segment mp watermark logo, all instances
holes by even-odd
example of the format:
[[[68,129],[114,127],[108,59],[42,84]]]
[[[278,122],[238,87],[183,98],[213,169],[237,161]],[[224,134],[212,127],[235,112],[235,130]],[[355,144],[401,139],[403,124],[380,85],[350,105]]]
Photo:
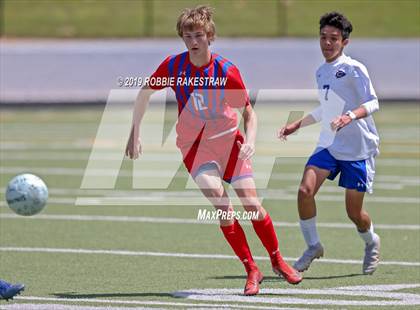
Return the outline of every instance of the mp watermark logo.
[[[242,211],[230,210],[226,210],[218,209],[216,210],[198,209],[197,220],[205,222],[221,220],[245,220],[243,221],[250,220],[257,220],[259,217],[259,211]]]
[[[131,129],[133,105],[140,90],[120,88],[111,90],[102,116],[83,177],[80,188],[85,193],[93,194],[76,197],[75,205],[208,205],[209,201],[203,196],[195,181],[186,170],[180,150],[177,145],[180,133],[186,135],[201,134],[215,139],[210,140],[202,139],[198,150],[207,143],[216,143],[217,139],[224,140],[218,134],[233,132],[231,127],[226,128],[224,122],[220,120],[226,112],[221,106],[229,96],[234,99],[243,96],[243,92],[223,90],[199,90],[191,95],[183,110],[179,112],[171,90],[163,90],[153,94],[147,111],[141,123],[140,134],[142,153],[137,160],[131,161],[125,157],[125,150]],[[331,107],[321,122],[315,125],[300,129],[288,138],[286,144],[279,140],[276,133],[279,128],[300,118],[316,109],[319,105],[318,98],[322,98],[325,90],[309,89],[279,90],[265,89],[250,92],[251,101],[258,120],[255,154],[252,158],[252,174],[257,190],[270,190],[269,185],[272,180],[288,180],[288,175],[282,175],[281,170],[291,160],[302,160],[302,170],[305,159],[316,149],[321,128],[331,128],[329,119],[344,114],[344,101],[330,91],[329,100]],[[243,107],[232,105],[231,113],[236,113],[238,122],[234,126],[244,132]],[[230,184],[224,187],[231,198],[230,202],[235,205],[242,204],[241,197],[232,197]],[[330,134],[322,143],[326,147],[333,142],[336,132],[330,129]],[[120,195],[116,189],[117,181],[130,191]],[[228,145],[222,143],[221,146],[227,154],[235,145]],[[97,196],[98,190],[106,190],[106,194]],[[260,202],[266,197],[257,196]],[[216,168],[221,169],[220,164],[216,163]]]

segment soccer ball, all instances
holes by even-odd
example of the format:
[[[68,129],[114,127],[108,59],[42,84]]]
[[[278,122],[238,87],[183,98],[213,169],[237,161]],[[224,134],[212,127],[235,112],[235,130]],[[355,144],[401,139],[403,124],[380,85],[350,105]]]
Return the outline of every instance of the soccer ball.
[[[45,207],[48,197],[48,189],[45,183],[37,176],[30,174],[21,174],[13,178],[8,184],[6,191],[6,200],[11,210],[13,210],[17,215],[30,216],[38,213]]]

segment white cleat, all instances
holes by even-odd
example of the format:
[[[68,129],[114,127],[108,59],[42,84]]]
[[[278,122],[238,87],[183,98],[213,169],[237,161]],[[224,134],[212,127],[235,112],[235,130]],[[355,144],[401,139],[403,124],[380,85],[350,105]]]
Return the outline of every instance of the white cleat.
[[[322,257],[324,253],[324,249],[322,245],[318,243],[306,249],[302,256],[297,260],[293,266],[294,268],[300,272],[302,272],[308,269],[313,260]]]
[[[379,262],[380,241],[380,237],[376,234],[374,234],[373,240],[371,244],[366,244],[365,250],[365,254],[363,262],[363,274],[370,275],[374,273],[378,266]]]

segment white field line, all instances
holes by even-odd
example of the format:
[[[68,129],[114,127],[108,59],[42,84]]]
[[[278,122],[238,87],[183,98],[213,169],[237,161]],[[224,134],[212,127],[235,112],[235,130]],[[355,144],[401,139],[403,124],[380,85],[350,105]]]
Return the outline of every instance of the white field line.
[[[40,139],[36,140],[36,139],[29,142],[23,139],[17,140],[13,140],[13,136],[18,135],[22,136],[31,129],[28,128],[18,131],[10,129],[8,133],[12,138],[6,139],[5,135],[2,136],[1,143],[3,150],[49,150],[66,150],[83,149],[87,151],[91,151],[93,145],[92,140],[78,137],[66,137],[66,142],[53,142]],[[411,140],[406,140],[407,145],[403,145],[390,142],[382,146],[382,150],[393,150],[408,153],[413,150],[417,150],[417,143],[414,141],[418,141],[418,135],[408,136]],[[112,151],[120,151],[118,141],[111,138],[106,146]],[[306,134],[306,139],[301,140],[300,143],[314,143],[313,138]],[[272,142],[272,139],[264,139],[259,142],[260,146],[262,147]],[[161,143],[161,137],[157,135],[154,141],[149,140],[149,145],[156,142]],[[93,128],[97,126],[97,124],[90,124],[84,132],[87,130],[96,130]],[[49,131],[40,132],[44,134],[48,136]],[[276,150],[276,146],[272,146],[272,149]],[[78,129],[80,125],[74,125]],[[8,128],[3,127],[5,131]],[[398,136],[394,138],[401,138]]]
[[[114,199],[130,200],[129,204],[141,203],[143,201],[162,201],[166,198],[173,198],[175,205],[177,200],[181,197],[203,200],[207,204],[207,200],[202,196],[201,191],[188,189],[180,191],[150,190],[139,189],[127,190],[101,189],[87,189],[65,188],[49,188],[50,195],[65,195],[76,196],[95,195],[95,197],[76,197],[81,200],[76,203],[81,204],[85,203],[89,205],[94,204],[100,204],[91,201],[102,199],[104,204],[117,203],[111,201]],[[257,189],[261,198],[283,200],[289,201],[298,199],[296,197],[297,188],[294,186],[288,186],[288,187],[276,189]],[[324,185],[321,190],[316,199],[322,201],[342,201],[343,197],[344,189],[337,186]],[[389,203],[420,203],[419,197],[394,197],[370,195],[366,195],[366,201]],[[374,188],[399,190],[408,185],[416,186],[412,180],[408,180],[412,184],[384,183],[375,183]],[[75,198],[70,202],[71,197],[62,197],[62,204],[74,203]],[[227,193],[232,197],[236,196],[233,190],[229,188]],[[331,193],[339,195],[326,195],[323,193]],[[54,197],[58,202],[60,198]],[[112,195],[103,196],[110,193]]]
[[[209,203],[207,199],[198,195],[195,197],[184,197],[176,196],[174,191],[174,196],[162,195],[162,197],[156,196],[117,197],[70,197],[50,197],[47,202],[50,204],[86,206],[159,206],[163,205],[168,206],[209,206]],[[408,197],[403,197],[367,196],[365,200],[368,203],[375,203],[399,205],[403,204],[414,205],[420,205],[420,198]],[[261,195],[260,198],[277,200],[282,201],[296,201],[296,195],[286,194],[284,195]],[[344,200],[343,196],[320,195],[315,199],[319,202],[338,202],[342,204]],[[240,205],[240,200],[236,197],[232,197],[231,200],[234,205]],[[6,201],[0,201],[0,206],[2,207],[6,206]]]
[[[101,196],[106,196],[106,195],[115,197],[132,196],[134,195],[139,196],[148,195],[164,197],[168,196],[189,197],[196,197],[198,190],[194,190],[188,189],[176,191],[154,190],[137,190],[135,189],[131,190],[97,189],[58,188],[50,187],[49,192],[50,196],[86,196],[86,195],[90,196],[94,195]],[[282,196],[286,194],[292,194],[297,195],[298,187],[293,185],[276,189],[257,189],[259,195],[263,197],[266,194]],[[344,196],[344,189],[341,187],[330,185],[325,185],[324,183],[318,195],[333,194]],[[382,183],[375,183],[375,189],[398,190],[402,190],[405,186],[400,184]],[[236,195],[231,188],[227,188],[227,192],[229,196]],[[375,195],[371,196],[375,198]]]
[[[140,307],[135,307],[129,306],[125,307],[121,306],[111,306],[107,305],[105,306],[85,305],[86,306],[71,304],[47,303],[49,304],[41,303],[36,304],[32,303],[15,303],[1,306],[0,307],[1,310],[128,310],[148,310],[152,309],[157,310],[163,310],[168,308],[160,308]],[[66,302],[68,299],[61,300],[57,300],[45,300],[47,301],[62,302]],[[26,297],[20,298],[14,298],[14,299],[32,300]],[[32,301],[37,301],[40,299],[36,299]]]
[[[123,205],[131,205],[135,206],[140,205],[159,205],[166,204],[164,205],[189,206],[206,206],[210,203],[203,197],[189,197],[191,198],[183,197],[154,197],[141,196],[137,197],[77,197],[75,204],[81,206],[104,206],[108,205],[112,206]],[[393,204],[401,205],[402,204],[411,204],[420,205],[420,198],[408,197],[379,197],[375,196],[373,197],[366,197],[365,201],[374,203]],[[320,195],[315,199],[319,202],[338,202],[343,203],[344,199],[342,196],[336,196]],[[259,198],[270,199],[274,199],[282,201],[296,201],[296,195],[269,196],[263,195]],[[240,204],[239,200],[235,197],[231,198],[234,205]]]
[[[83,249],[59,248],[49,248],[27,247],[0,247],[0,251],[5,252],[26,252],[49,253],[82,254],[114,255],[129,256],[140,256],[163,257],[185,258],[206,259],[237,259],[236,256],[219,254],[205,254],[183,253],[170,253],[160,252],[138,251],[116,250],[105,250]],[[359,260],[329,259],[323,258],[316,262],[326,263],[347,264],[360,264],[363,262]],[[420,266],[420,262],[389,261],[381,261],[380,264],[383,265],[418,267]],[[268,260],[268,257],[255,256],[255,260]],[[297,258],[284,257],[285,260],[291,261],[295,261]]]
[[[80,176],[83,176],[86,171],[84,168],[38,167],[25,167],[21,166],[15,167],[10,167],[0,166],[0,173],[5,174],[15,174],[27,172],[30,172],[42,175]],[[420,185],[420,176],[382,175],[375,176],[375,181],[388,182],[397,182],[403,184],[407,184]],[[285,181],[299,181],[301,178],[301,173],[273,173],[270,179]],[[173,177],[174,172],[168,171],[164,171],[155,169],[155,170],[142,171],[142,177],[163,178]],[[89,169],[89,174],[93,176],[103,177],[108,176],[114,176],[115,169]],[[120,170],[118,175],[121,177],[132,177],[132,170]],[[253,174],[255,179],[266,178],[266,176],[257,172]]]
[[[49,190],[50,197],[49,202],[68,204],[74,204],[76,199],[81,199],[86,196],[88,203],[93,199],[102,199],[107,200],[118,199],[125,200],[123,199],[143,201],[164,201],[164,197],[170,199],[175,197],[175,201],[181,197],[186,199],[202,200],[208,203],[199,190],[195,190],[187,189],[178,191],[160,190],[135,190],[89,189],[55,188],[51,187]],[[297,201],[297,189],[294,185],[289,187],[278,189],[257,189],[260,198],[290,201]],[[344,189],[340,187],[324,185],[316,199],[322,201],[344,201]],[[373,195],[366,195],[366,201],[393,203],[397,202],[408,203],[417,203],[417,197],[384,197]],[[237,199],[236,195],[232,189],[228,188],[227,192],[230,198]],[[59,197],[63,195],[70,195],[66,197]],[[375,188],[378,186],[375,183]],[[90,196],[95,195],[95,197]]]
[[[162,197],[154,196],[120,197],[64,197],[50,197],[47,202],[51,204],[85,206],[141,206],[182,206],[186,207],[193,206],[208,206],[210,205],[207,199],[198,195],[195,197],[182,197],[173,195],[173,196],[162,195]],[[370,197],[368,196],[364,201],[368,203],[375,203],[399,205],[403,204],[414,205],[420,205],[420,198],[408,197],[386,197],[376,196]],[[338,202],[342,204],[345,199],[341,196],[320,195],[315,199],[319,202]],[[280,201],[296,201],[296,195],[292,195],[281,195],[275,196],[261,195],[260,198],[277,200]],[[231,197],[231,200],[234,205],[240,205],[241,203],[237,197]],[[5,201],[0,201],[0,207],[3,207],[7,205]]]
[[[83,176],[86,170],[87,169],[77,168],[43,167],[6,167],[2,166],[0,169],[0,173],[7,174],[15,174],[19,173],[30,172],[43,175],[50,175],[73,176]],[[112,169],[107,170],[105,169],[92,169],[88,171],[93,175],[100,177],[109,176],[113,176],[114,170]],[[131,177],[132,175],[131,171],[127,170],[119,170],[119,176],[126,177]],[[169,173],[165,174],[165,175],[169,176]]]
[[[188,197],[193,198],[197,197],[197,192],[201,198],[202,194],[197,190],[170,191],[134,190],[120,190],[82,189],[60,188],[50,188],[48,192],[52,195],[66,195],[77,196],[92,195],[105,196],[104,198],[115,197],[124,197],[136,195],[135,197],[147,196],[150,197],[159,197],[160,199],[163,197]],[[263,198],[281,199],[290,200],[290,193],[296,197],[297,193],[297,189],[296,186],[289,186],[289,187],[278,189],[258,189],[258,193],[262,199]],[[344,199],[344,188],[336,186],[323,185],[321,190],[317,197],[341,197]],[[404,188],[406,185],[386,183],[375,183],[375,189],[400,190]],[[230,197],[235,197],[236,195],[232,189],[228,187],[227,192]],[[366,199],[375,199],[375,195],[366,197]],[[400,197],[404,200],[406,198],[418,198],[416,197]],[[337,195],[325,195],[325,193],[332,194],[339,194]],[[106,195],[111,193],[112,195],[107,196]]]
[[[390,182],[389,183],[383,182],[374,182],[374,193],[378,190],[387,190],[400,191],[406,188],[411,187],[418,187],[418,185],[414,184],[406,184]],[[322,193],[341,193],[345,192],[343,188],[338,186],[328,185],[324,183],[320,191]],[[291,186],[286,188],[286,190],[294,192],[297,192],[297,187],[295,186]]]
[[[2,141],[1,146],[2,150],[47,150],[45,149],[52,150],[68,150],[72,151],[78,149],[89,151],[92,149],[92,141],[81,141],[77,140],[76,142],[74,141],[66,143],[57,142],[51,143],[45,144],[47,143],[42,143],[12,142],[8,142]],[[112,147],[110,147],[110,151],[113,151]],[[114,150],[117,151],[117,149]]]
[[[307,305],[340,306],[340,308],[347,306],[407,306],[420,305],[420,295],[414,293],[394,292],[393,285],[391,285],[383,291],[381,290],[385,285],[367,285],[360,289],[354,289],[353,287],[341,288],[307,289],[263,289],[260,291],[261,295],[256,296],[252,299],[247,298],[241,294],[241,289],[199,289],[175,292],[174,296],[183,297],[189,300],[204,301],[212,302],[213,301],[228,301],[233,302],[256,303],[274,304],[278,305],[283,304],[291,304],[295,305],[300,304]],[[322,295],[327,296],[324,298],[303,298],[298,296],[307,295]],[[410,288],[419,287],[419,284],[410,284],[396,285],[406,288]],[[365,300],[360,300],[361,296]]]
[[[76,196],[93,195],[104,196],[108,194],[112,194],[112,196],[116,197],[136,195],[140,196],[143,195],[153,195],[164,196],[193,197],[197,196],[197,192],[202,193],[197,190],[188,189],[176,191],[168,191],[162,190],[158,191],[154,190],[143,190],[139,189],[127,190],[99,189],[55,188],[51,187],[48,192],[52,195],[68,195],[76,197]],[[276,189],[257,189],[258,193],[263,197],[266,194],[283,196],[284,195],[290,193],[297,195],[298,187],[296,186],[289,186]],[[332,194],[331,193],[340,195],[344,198],[344,188],[336,186],[323,184],[319,195],[326,193]],[[403,185],[387,183],[375,183],[374,185],[375,189],[401,190],[404,186]],[[227,188],[227,192],[229,196],[236,195],[231,188]]]
[[[38,297],[34,296],[19,296],[14,299],[25,301],[38,301],[61,302],[86,303],[98,303],[120,305],[126,305],[129,307],[118,307],[108,306],[104,307],[96,306],[82,306],[55,304],[29,304],[34,307],[28,307],[28,304],[20,304],[7,305],[4,309],[11,310],[69,310],[73,309],[80,310],[109,310],[132,309],[136,310],[141,309],[163,309],[161,308],[145,308],[131,307],[137,305],[149,306],[184,307],[196,307],[218,309],[227,309],[231,308],[240,309],[287,310],[305,310],[309,308],[296,308],[272,306],[259,306],[220,303],[203,303],[170,302],[158,301],[113,300],[107,299],[69,298]]]
[[[75,205],[75,200],[77,199],[70,197],[63,197],[59,198],[51,197],[48,199],[48,203],[51,204],[70,205]],[[0,207],[6,207],[7,205],[6,201],[4,200],[0,200]]]
[[[118,222],[141,223],[154,223],[177,224],[196,224],[215,225],[219,225],[219,221],[202,221],[190,218],[179,218],[157,217],[118,216],[89,215],[55,214],[44,214],[27,217],[9,213],[0,213],[0,219],[36,220],[83,221],[93,222],[97,221],[102,222]],[[392,230],[420,230],[420,225],[403,225],[381,224],[374,223],[375,229]],[[356,229],[354,225],[350,223],[325,223],[321,222],[316,224],[320,228]],[[272,223],[276,227],[291,227],[296,228],[300,227],[298,222],[275,222]],[[247,226],[251,226],[250,221],[242,221],[241,224]]]
[[[93,147],[93,142],[85,137],[67,135],[70,129],[76,129],[75,133],[81,135],[87,131],[94,135],[98,124],[56,124],[61,127],[51,135],[56,136],[64,135],[66,143],[62,140],[58,140],[59,142],[45,140],[36,138],[30,141],[23,136],[36,125],[39,125],[39,129],[35,128],[36,132],[43,136],[51,133],[45,128],[44,124],[36,123],[29,126],[20,123],[19,127],[7,127],[7,123],[3,127],[5,133],[1,140],[2,148],[9,150],[26,148],[27,149],[36,149],[41,145],[44,149],[65,149],[74,144],[89,150]],[[418,145],[418,127],[410,127],[405,131],[397,132],[397,135],[392,137],[388,135],[384,138],[389,142],[381,144],[381,150],[395,149],[398,150],[410,150],[414,148]],[[315,143],[312,135],[306,133],[301,136],[301,140],[294,143]],[[273,144],[273,139],[269,137],[268,139],[263,137],[258,141],[260,145]],[[161,143],[162,137],[155,133],[155,137],[149,137],[149,145],[155,142]],[[113,142],[113,145],[117,150],[118,144],[113,136],[108,139]],[[408,129],[412,129],[417,133],[414,135],[407,135]],[[258,131],[261,133],[267,133],[269,136],[269,131]],[[396,144],[393,140],[395,139],[400,139]],[[19,139],[12,139],[17,135]],[[401,136],[404,136],[404,140],[401,140]],[[116,127],[120,124],[115,123]],[[275,149],[276,145],[271,147]]]
[[[65,161],[87,161],[90,157],[90,152],[28,152],[22,153],[0,151],[0,156],[3,160],[22,161],[34,160]],[[420,159],[406,159],[402,160],[397,158],[378,158],[376,162],[377,166],[402,167],[420,167]],[[166,154],[154,153],[152,154],[143,154],[141,159],[153,162],[177,162],[172,154]],[[286,158],[276,157],[280,165],[285,164],[305,165],[307,158]],[[106,152],[101,154],[101,160],[120,160],[125,156],[120,152]],[[273,157],[269,156],[254,156],[252,161],[261,164],[273,164]]]

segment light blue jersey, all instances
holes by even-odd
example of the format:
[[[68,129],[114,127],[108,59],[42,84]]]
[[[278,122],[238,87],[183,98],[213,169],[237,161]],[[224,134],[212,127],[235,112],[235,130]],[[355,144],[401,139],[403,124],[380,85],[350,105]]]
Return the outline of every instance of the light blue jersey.
[[[327,148],[333,157],[338,160],[346,160],[353,161],[367,159],[378,154],[379,138],[373,118],[370,114],[378,109],[377,97],[365,66],[359,62],[343,54],[338,59],[331,63],[325,63],[319,67],[316,73],[316,78],[318,86],[320,106],[311,113],[315,120],[322,123],[322,127],[318,144],[318,148]],[[337,132],[331,129],[330,124],[334,119],[350,110],[353,110],[363,105],[368,112],[368,116],[362,119],[354,120],[349,124]]]

